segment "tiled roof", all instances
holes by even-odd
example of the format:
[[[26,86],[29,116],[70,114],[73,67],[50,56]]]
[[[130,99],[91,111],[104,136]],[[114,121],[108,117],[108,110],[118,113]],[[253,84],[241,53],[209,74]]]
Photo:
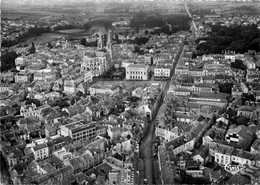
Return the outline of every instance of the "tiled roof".
[[[48,148],[47,144],[43,143],[44,144],[39,144],[34,147],[34,151],[36,151],[40,150],[44,148]]]
[[[226,134],[227,135],[234,133],[238,135],[242,138],[242,140],[248,143],[250,143],[252,141],[253,137],[253,132],[247,127],[243,125],[240,125],[233,129],[229,129]]]
[[[242,111],[253,112],[254,110],[252,107],[248,106],[243,106],[239,108],[238,107],[238,111]]]
[[[172,148],[170,147],[176,148],[184,144],[185,142],[186,144],[185,137],[184,135],[181,136],[172,140],[165,144],[167,146],[165,147]]]
[[[256,139],[253,143],[251,147],[252,148],[257,151],[259,152],[260,150],[260,139]]]
[[[60,171],[63,173],[61,174],[66,174],[68,172],[73,170],[73,167],[69,165],[67,166],[66,166],[60,169]]]
[[[231,176],[231,177],[226,183],[227,185],[231,185],[235,184],[236,185],[240,185],[251,184],[251,181],[247,178],[241,175],[236,174],[236,175]]]
[[[127,68],[143,68],[147,69],[149,67],[143,64],[129,64]]]

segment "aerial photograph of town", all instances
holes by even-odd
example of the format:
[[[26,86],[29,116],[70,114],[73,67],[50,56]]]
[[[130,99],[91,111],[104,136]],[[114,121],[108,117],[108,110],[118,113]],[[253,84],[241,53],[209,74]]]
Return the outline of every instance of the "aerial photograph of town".
[[[0,185],[167,185],[260,185],[260,0],[0,0],[1,25],[0,106]]]

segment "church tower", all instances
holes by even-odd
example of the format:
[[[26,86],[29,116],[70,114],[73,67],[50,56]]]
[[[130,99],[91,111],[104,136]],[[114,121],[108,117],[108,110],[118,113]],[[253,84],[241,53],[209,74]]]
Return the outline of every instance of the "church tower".
[[[99,31],[98,35],[99,33],[99,36],[97,46],[98,50],[103,49],[104,45],[103,47],[103,40],[101,31]]]
[[[108,33],[107,38],[106,49],[108,50],[112,50],[112,45],[111,34],[111,30],[109,30]]]

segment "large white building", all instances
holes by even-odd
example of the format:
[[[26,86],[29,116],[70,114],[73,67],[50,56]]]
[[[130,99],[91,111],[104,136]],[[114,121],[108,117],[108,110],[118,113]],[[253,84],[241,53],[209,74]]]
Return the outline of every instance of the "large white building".
[[[32,144],[32,151],[34,155],[36,161],[37,161],[48,158],[49,156],[49,148],[47,144],[48,140],[44,138],[44,139],[35,140]]]
[[[72,138],[73,142],[79,142],[88,139],[92,139],[96,137],[96,128],[94,124],[84,124],[84,122],[82,121],[75,121],[77,122],[70,123],[66,125],[62,125],[60,126],[59,135],[64,136],[69,136]]]
[[[127,66],[126,71],[126,80],[148,80],[148,71],[149,67],[145,65],[139,64],[131,64]]]
[[[225,56],[224,54],[225,60],[231,60],[229,61],[234,62],[236,58],[235,52],[229,51],[225,51]]]
[[[166,78],[166,79],[170,78],[171,68],[170,66],[157,65],[154,69],[154,77],[157,78]]]

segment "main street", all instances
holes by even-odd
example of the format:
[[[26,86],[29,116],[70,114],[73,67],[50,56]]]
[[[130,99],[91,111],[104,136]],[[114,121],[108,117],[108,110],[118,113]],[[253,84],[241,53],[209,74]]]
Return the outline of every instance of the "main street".
[[[192,24],[195,30],[196,31],[197,31],[197,27],[193,19],[193,17],[188,9],[186,2],[185,4],[185,8],[189,16],[192,20]]]
[[[152,185],[150,184],[154,184],[155,180],[154,181],[153,165],[154,155],[153,157],[154,151],[153,152],[154,148],[155,132],[156,119],[159,109],[163,103],[163,100],[170,86],[170,84],[171,80],[168,80],[166,84],[162,90],[162,97],[160,102],[159,100],[158,108],[153,113],[152,121],[147,124],[149,124],[146,129],[144,133],[140,147],[139,155],[142,160],[143,158],[144,166],[144,174],[146,180],[147,178],[147,184]],[[170,79],[171,79],[175,72],[175,68],[177,63],[178,63],[179,57],[182,52],[183,48],[183,45],[182,45],[174,64],[173,65],[173,71],[171,74]]]
[[[1,184],[5,185],[6,183],[6,185],[9,184],[9,180],[10,176],[9,172],[7,168],[7,165],[2,154],[0,152],[0,161],[1,167],[0,180],[0,184],[3,185]]]

